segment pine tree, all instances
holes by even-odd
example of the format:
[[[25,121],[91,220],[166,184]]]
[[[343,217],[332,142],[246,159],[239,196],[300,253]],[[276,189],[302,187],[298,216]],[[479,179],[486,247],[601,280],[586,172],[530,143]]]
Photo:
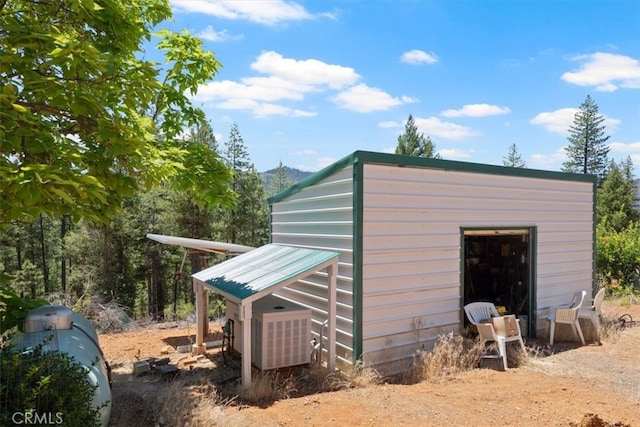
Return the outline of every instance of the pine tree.
[[[565,149],[568,159],[563,165],[563,171],[576,173],[593,174],[597,176],[600,184],[605,177],[608,164],[608,159],[609,147],[605,144],[611,136],[605,135],[604,117],[600,115],[598,106],[589,95],[580,106],[579,111],[575,114],[573,123],[569,128],[569,134],[568,138],[569,144]]]
[[[407,155],[411,156],[437,159],[441,158],[439,154],[436,151],[435,145],[428,136],[426,138],[423,133],[419,133],[413,117],[410,114],[405,125],[405,132],[398,137],[398,143],[395,150],[395,154]]]
[[[504,166],[520,168],[526,168],[526,162],[522,158],[519,152],[515,143],[509,147],[509,150],[507,156],[503,157],[503,164]]]
[[[293,184],[293,180],[291,179],[286,167],[283,164],[281,160],[268,181],[268,187],[269,193],[273,195],[285,190]]]
[[[266,243],[268,234],[268,213],[263,183],[250,159],[236,123],[231,126],[229,139],[226,143],[225,155],[228,168],[233,172],[232,190],[237,196],[236,206],[230,209],[223,209],[220,213],[220,221],[218,225],[218,239],[226,242],[254,246],[258,246]]]
[[[601,186],[598,191],[596,211],[599,223],[604,221],[616,231],[619,232],[625,229],[632,223],[640,218],[640,214],[636,206],[638,188],[633,171],[633,165],[629,156],[626,160],[616,164],[614,160],[610,164],[607,175],[604,179]]]
[[[216,138],[211,125],[210,122],[204,122],[203,124],[195,129],[191,129],[190,134],[188,138],[193,142],[202,143],[208,146],[211,151],[218,153],[219,145]]]

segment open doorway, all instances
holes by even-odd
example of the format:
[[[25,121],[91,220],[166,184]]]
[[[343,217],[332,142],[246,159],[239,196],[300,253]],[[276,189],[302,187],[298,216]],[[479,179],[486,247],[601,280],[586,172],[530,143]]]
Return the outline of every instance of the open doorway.
[[[532,238],[531,228],[517,229],[469,229],[463,230],[463,245],[462,249],[463,259],[463,305],[476,301],[484,301],[493,302],[502,313],[517,315],[521,320],[521,327],[523,335],[528,336],[529,326],[531,322],[530,316],[531,306],[532,270],[531,266]]]

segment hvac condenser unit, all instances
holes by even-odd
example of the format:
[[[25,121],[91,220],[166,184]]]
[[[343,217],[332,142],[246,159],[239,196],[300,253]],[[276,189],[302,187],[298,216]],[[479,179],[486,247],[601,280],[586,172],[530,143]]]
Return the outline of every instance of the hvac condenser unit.
[[[266,370],[310,363],[311,319],[311,310],[273,295],[268,295],[252,303],[251,335],[251,355],[253,363],[261,370]],[[237,305],[227,300],[226,306],[227,312],[227,318],[234,320],[234,349],[241,353],[242,331]]]

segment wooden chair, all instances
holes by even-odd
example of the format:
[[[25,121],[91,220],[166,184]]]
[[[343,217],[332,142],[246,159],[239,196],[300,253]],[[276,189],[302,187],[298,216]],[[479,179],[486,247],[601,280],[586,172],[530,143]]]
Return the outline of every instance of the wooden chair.
[[[550,345],[553,345],[554,341],[555,328],[557,324],[566,324],[570,325],[574,332],[580,339],[583,345],[585,345],[585,340],[580,325],[578,315],[581,308],[584,302],[586,294],[584,290],[576,293],[573,300],[572,304],[568,306],[562,306],[550,307],[548,319],[550,323]]]

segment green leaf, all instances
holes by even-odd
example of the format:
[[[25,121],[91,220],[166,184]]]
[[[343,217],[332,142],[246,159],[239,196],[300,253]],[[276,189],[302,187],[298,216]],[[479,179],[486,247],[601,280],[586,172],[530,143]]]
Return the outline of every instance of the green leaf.
[[[50,191],[58,196],[68,203],[73,203],[73,199],[65,192],[59,189],[55,188],[50,188]]]
[[[12,102],[12,107],[17,111],[23,113],[25,113],[29,110],[23,106],[13,103]]]

